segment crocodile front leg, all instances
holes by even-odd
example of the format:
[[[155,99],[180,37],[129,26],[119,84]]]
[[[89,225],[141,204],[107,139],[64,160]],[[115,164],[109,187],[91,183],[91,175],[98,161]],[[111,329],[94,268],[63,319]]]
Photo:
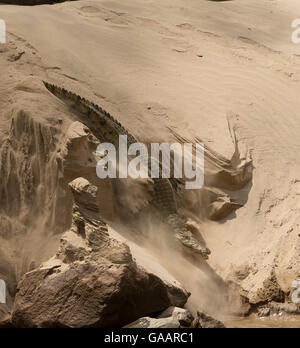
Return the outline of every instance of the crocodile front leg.
[[[207,260],[210,254],[211,254],[210,250],[203,245],[201,245],[201,242],[196,239],[193,234],[187,227],[186,225],[178,214],[172,214],[167,217],[167,222],[172,229],[173,229],[175,233],[175,237],[184,247],[189,249],[192,252],[194,252],[200,255],[205,259]]]

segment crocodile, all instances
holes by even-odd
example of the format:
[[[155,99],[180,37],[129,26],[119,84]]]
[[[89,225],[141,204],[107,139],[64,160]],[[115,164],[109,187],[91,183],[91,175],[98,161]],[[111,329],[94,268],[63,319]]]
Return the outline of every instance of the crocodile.
[[[211,252],[197,240],[193,234],[188,228],[186,222],[186,218],[182,217],[178,212],[175,196],[175,191],[178,185],[178,181],[174,178],[169,179],[165,178],[151,179],[153,198],[150,203],[154,207],[158,214],[174,233],[175,239],[182,244],[184,248],[201,256],[202,258],[207,259]],[[128,146],[137,142],[136,138],[125,129],[117,120],[101,107],[78,95],[70,91],[47,82],[43,81],[45,86],[52,94],[74,110],[86,118],[93,126],[93,131],[99,140],[112,143],[118,148],[119,140],[119,135],[126,135],[128,140]]]

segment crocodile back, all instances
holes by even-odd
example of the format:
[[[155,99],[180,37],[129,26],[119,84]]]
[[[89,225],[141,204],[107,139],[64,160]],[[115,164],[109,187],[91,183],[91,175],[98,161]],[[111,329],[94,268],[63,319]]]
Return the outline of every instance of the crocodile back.
[[[76,94],[58,86],[44,82],[46,88],[54,95],[75,110],[85,116],[86,119],[92,124],[96,134],[103,141],[113,143],[117,149],[119,145],[119,135],[127,135],[128,145],[129,146],[137,141],[134,136],[129,133],[118,121],[107,112],[99,106],[81,97]],[[154,190],[153,191],[153,203],[158,210],[166,216],[177,212],[176,202],[173,188],[169,179],[163,178],[161,179],[153,179]]]

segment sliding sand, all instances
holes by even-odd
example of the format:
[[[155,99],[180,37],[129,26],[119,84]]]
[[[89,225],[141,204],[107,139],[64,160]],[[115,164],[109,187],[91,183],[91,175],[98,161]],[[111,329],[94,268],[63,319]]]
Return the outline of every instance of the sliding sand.
[[[174,132],[192,140],[198,138],[215,151],[229,158],[234,153],[233,137],[234,133],[240,147],[251,154],[254,167],[253,179],[242,193],[244,206],[222,222],[202,221],[202,234],[212,252],[209,263],[219,275],[239,282],[252,302],[260,302],[264,281],[275,275],[281,288],[287,292],[299,274],[300,232],[300,139],[300,45],[291,43],[292,21],[300,15],[299,0],[241,0],[222,2],[199,0],[179,0],[151,1],[118,0],[110,1],[95,0],[66,3],[51,6],[23,7],[0,5],[0,17],[6,21],[9,36],[21,57],[9,63],[21,68],[25,66],[29,74],[54,82],[92,100],[109,111],[132,133],[141,141],[172,141]],[[178,277],[190,284],[185,275],[179,272]],[[1,85],[0,96],[4,94],[5,86]]]

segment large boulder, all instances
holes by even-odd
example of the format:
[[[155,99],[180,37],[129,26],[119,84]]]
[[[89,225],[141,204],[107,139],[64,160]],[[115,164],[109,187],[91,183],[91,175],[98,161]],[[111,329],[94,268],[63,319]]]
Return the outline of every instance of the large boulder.
[[[122,326],[145,316],[162,311],[171,306],[182,305],[187,301],[189,294],[179,286],[165,282],[155,274],[145,270],[134,261],[129,246],[111,237],[108,232],[106,224],[100,218],[96,219],[94,215],[89,219],[81,214],[82,206],[78,204],[81,200],[77,199],[74,206],[72,227],[62,236],[59,250],[53,258],[36,269],[24,275],[19,283],[12,314],[12,322],[15,327],[109,327]],[[93,187],[88,187],[85,181],[84,190],[84,195],[95,192]],[[77,190],[80,185],[76,185]]]
[[[127,264],[114,264],[100,259],[101,265],[94,263],[75,264],[65,270],[60,266],[49,268],[41,269],[28,273],[20,283],[20,290],[16,298],[12,321],[15,327],[108,327],[121,326],[139,317],[162,309],[170,304],[167,289],[161,280],[154,275],[145,273],[133,263]]]
[[[13,311],[12,321],[15,327],[105,327],[120,326],[133,321],[140,317],[163,310],[173,304],[172,300],[173,296],[169,292],[170,284],[166,284],[154,274],[147,273],[133,261],[129,250],[126,246],[110,239],[101,241],[102,247],[106,248],[105,257],[101,256],[101,250],[87,253],[87,248],[81,244],[80,237],[69,232],[64,241],[64,252],[60,251],[60,259],[56,258],[42,267],[26,274],[19,284]],[[177,288],[176,291],[187,300],[188,296],[184,291]],[[95,244],[95,239],[93,239],[93,247]]]

